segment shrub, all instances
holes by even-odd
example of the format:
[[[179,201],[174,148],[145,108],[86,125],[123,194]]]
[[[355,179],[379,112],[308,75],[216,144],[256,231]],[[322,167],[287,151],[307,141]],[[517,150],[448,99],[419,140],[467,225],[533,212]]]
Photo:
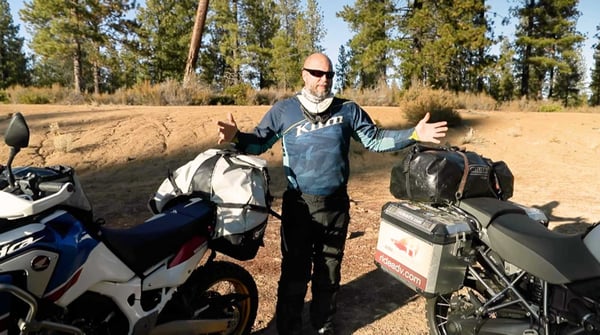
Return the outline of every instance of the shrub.
[[[206,88],[199,90],[201,89],[195,90],[192,94],[190,105],[208,105],[212,96],[212,93],[210,89]]]
[[[562,112],[563,110],[562,106],[555,104],[548,104],[546,105],[541,105],[538,110],[540,111],[538,112]]]
[[[248,103],[249,92],[254,91],[250,85],[241,83],[243,84],[238,84],[227,87],[224,91],[224,95],[229,97],[233,100],[235,105],[247,105]]]
[[[271,105],[275,103],[277,98],[277,92],[270,90],[260,90],[255,92],[249,97],[251,105]]]
[[[188,87],[184,87],[181,83],[175,80],[169,79],[159,85],[159,93],[161,97],[161,104],[177,106],[184,105],[190,105],[192,100],[192,89]]]
[[[20,104],[47,104],[51,102],[50,96],[47,92],[43,92],[35,90],[29,91],[24,91],[15,97],[16,102]]]
[[[497,110],[499,106],[496,100],[490,96],[484,93],[472,94],[474,93],[466,93],[462,92],[456,95],[460,105],[459,109],[482,110],[490,111]]]
[[[405,92],[401,99],[400,105],[408,122],[412,125],[416,125],[425,115],[428,111],[430,114],[430,122],[447,121],[449,126],[456,126],[460,124],[461,120],[460,116],[456,110],[459,105],[456,97],[449,92],[422,87],[412,88]]]
[[[353,89],[349,88],[344,90],[338,94],[341,97],[350,99],[362,106],[392,106],[397,105],[396,97],[398,96],[398,90],[397,86],[393,85],[391,87],[384,82],[380,82],[375,88],[365,89]]]
[[[55,96],[56,101],[59,103],[69,105],[78,105],[86,103],[88,96],[80,92],[78,92],[73,90],[69,90],[66,92],[61,92],[60,96],[61,97]]]
[[[114,94],[114,101],[119,104],[130,105],[161,105],[161,97],[159,84],[154,86],[147,81],[145,81],[128,88],[122,88],[117,90]]]
[[[287,90],[275,89],[261,89],[259,90],[253,90],[249,91],[248,102],[251,105],[272,105],[281,100],[294,96],[295,92]]]
[[[208,102],[209,105],[234,105],[235,103],[234,99],[232,97],[223,95],[214,95],[216,96],[211,96]]]
[[[7,92],[3,91],[0,91],[0,103],[5,103],[9,102],[10,98]]]

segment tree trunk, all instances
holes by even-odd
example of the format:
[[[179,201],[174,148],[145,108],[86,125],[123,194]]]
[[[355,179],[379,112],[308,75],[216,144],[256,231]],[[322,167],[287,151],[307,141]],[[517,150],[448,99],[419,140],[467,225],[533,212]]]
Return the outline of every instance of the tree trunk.
[[[521,58],[522,66],[522,71],[520,93],[521,97],[525,96],[526,98],[530,98],[530,69],[529,62],[532,55],[532,47],[531,42],[527,42],[524,52]],[[525,32],[526,36],[532,36],[534,28],[534,15],[533,10],[535,7],[535,0],[529,0],[526,5],[528,9],[528,24]]]
[[[198,57],[199,49],[201,45],[201,40],[202,36],[209,4],[209,0],[199,0],[195,20],[195,22],[192,34],[190,46],[186,62],[186,66],[184,76],[184,84],[187,84],[193,77]]]
[[[94,93],[95,95],[99,95],[100,93],[100,78],[98,62],[96,61],[94,61],[93,66],[93,75],[94,89]]]
[[[100,67],[98,58],[100,54],[100,47],[96,44],[98,43],[94,43],[94,47],[96,54],[97,55],[92,58],[92,69],[94,92],[94,94],[99,95],[100,93]]]
[[[82,79],[81,56],[80,43],[76,40],[75,43],[75,49],[73,55],[73,73],[74,77],[73,79],[74,85],[74,89],[77,93],[82,91]]]

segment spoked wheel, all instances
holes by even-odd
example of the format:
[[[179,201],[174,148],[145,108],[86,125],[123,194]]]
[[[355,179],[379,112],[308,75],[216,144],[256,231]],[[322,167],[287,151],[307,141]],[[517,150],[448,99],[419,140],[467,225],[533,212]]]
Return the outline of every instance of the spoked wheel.
[[[245,269],[236,264],[223,261],[210,263],[194,273],[173,297],[161,315],[161,322],[186,319],[195,320],[206,320],[205,329],[211,329],[205,334],[217,334],[238,335],[249,334],[256,318],[258,306],[258,293],[255,281]]]
[[[431,335],[459,335],[472,334],[480,318],[476,316],[477,310],[481,306],[480,302],[483,301],[480,293],[470,288],[466,288],[446,295],[442,295],[432,298],[426,299],[426,314],[429,330]],[[491,314],[485,317],[493,317]]]

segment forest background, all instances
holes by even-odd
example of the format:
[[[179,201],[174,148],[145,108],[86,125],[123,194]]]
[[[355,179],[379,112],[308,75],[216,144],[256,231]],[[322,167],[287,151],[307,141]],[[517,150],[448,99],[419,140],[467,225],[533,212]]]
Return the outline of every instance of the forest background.
[[[245,104],[269,105],[302,87],[298,71],[304,58],[312,52],[325,50],[321,43],[326,33],[323,12],[317,0],[199,0],[148,0],[140,4],[130,0],[88,0],[84,1],[40,0],[24,1],[18,16],[31,38],[27,46],[14,22],[7,0],[0,0],[0,101],[19,103],[104,103],[170,105]],[[520,108],[526,102],[543,102],[535,108],[551,111],[600,103],[600,80],[598,43],[593,43],[594,53],[588,84],[582,47],[586,36],[577,30],[577,21],[581,15],[578,0],[509,0],[509,16],[502,16],[492,11],[485,0],[456,0],[450,1],[364,0],[341,6],[335,15],[347,23],[351,34],[337,52],[335,90],[342,96],[347,95],[365,105],[396,105],[413,89],[424,87],[451,93],[455,96],[473,95],[481,102],[474,106],[453,106],[492,110],[515,100]],[[185,73],[197,9],[204,4],[208,6],[197,60],[193,65],[193,80],[186,80]],[[514,36],[506,36],[496,29],[502,25],[514,24]]]

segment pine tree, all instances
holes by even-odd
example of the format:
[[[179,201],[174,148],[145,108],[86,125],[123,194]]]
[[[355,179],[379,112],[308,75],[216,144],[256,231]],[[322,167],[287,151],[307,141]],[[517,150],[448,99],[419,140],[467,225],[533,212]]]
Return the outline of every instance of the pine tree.
[[[423,0],[414,2],[412,6],[408,6],[400,17],[398,25],[403,33],[399,46],[399,54],[402,60],[400,70],[405,88],[416,82],[436,88],[458,91],[483,92],[484,88],[484,76],[491,63],[489,52],[493,41],[486,35],[490,28],[485,16],[486,8],[483,0],[462,0],[446,1]]]
[[[592,106],[600,106],[600,26],[596,26],[596,34],[594,35],[597,40],[593,47],[594,47],[594,51],[593,56],[594,63],[592,68],[589,89],[590,93],[590,97],[588,103]]]
[[[277,5],[276,16],[279,22],[280,27],[273,39],[272,61],[271,65],[273,73],[277,81],[277,87],[286,90],[294,90],[300,88],[302,84],[300,73],[304,59],[308,54],[307,47],[301,46],[305,38],[299,36],[309,36],[305,34],[307,26],[303,22],[301,8],[299,0],[277,0]],[[303,41],[299,41],[301,37]]]
[[[490,86],[488,92],[494,99],[501,102],[514,100],[516,86],[513,67],[514,65],[512,60],[515,53],[506,39],[503,39],[500,48],[500,55],[496,61],[494,66],[490,69],[490,76],[489,74]]]
[[[123,28],[121,19],[132,6],[128,0],[112,0],[108,1],[94,0],[83,1],[71,0],[33,0],[25,3],[20,13],[24,22],[28,23],[32,31],[32,39],[31,48],[38,56],[39,60],[36,66],[42,69],[48,69],[51,65],[55,71],[45,71],[37,70],[38,78],[41,82],[70,83],[77,92],[91,87],[98,93],[100,82],[100,69],[106,60],[103,54],[103,50],[114,49],[113,33]],[[49,78],[48,72],[59,76]],[[67,69],[71,69],[71,76],[68,75]],[[84,80],[92,76],[92,80]]]
[[[126,13],[133,8],[133,4],[126,0],[87,0],[85,10],[88,15],[83,16],[87,21],[82,22],[86,28],[85,33],[88,44],[86,51],[86,60],[90,66],[88,71],[93,79],[93,91],[96,95],[101,93],[101,86],[106,86],[108,78],[112,76],[111,72],[116,69],[108,69],[109,59],[110,55],[118,57],[119,44],[123,43],[122,38],[130,32],[129,27],[129,22],[125,17]]]
[[[136,31],[139,41],[137,51],[141,68],[140,79],[148,80],[152,83],[160,83],[169,79],[182,80],[185,68],[191,35],[193,29],[197,4],[197,0],[146,0],[145,7],[139,9],[136,18],[140,26]]]
[[[276,3],[272,0],[246,0],[243,6],[243,16],[241,33],[243,37],[248,70],[245,76],[247,80],[253,83],[261,89],[270,87],[276,85],[276,79],[271,69],[273,44],[273,39],[280,26],[279,22],[273,14],[276,10]]]
[[[197,77],[202,82],[216,89],[223,89],[223,85],[225,81],[225,74],[227,70],[227,65],[224,58],[220,51],[220,45],[228,33],[223,23],[227,18],[222,15],[228,15],[221,12],[225,9],[228,13],[228,7],[224,7],[225,4],[221,1],[211,1],[209,6],[200,48],[197,69]]]
[[[51,65],[55,67],[61,66],[60,70],[48,71],[48,74],[63,74],[59,77],[50,79],[39,78],[43,81],[47,80],[61,83],[69,82],[76,92],[82,91],[83,85],[82,71],[84,34],[81,16],[84,12],[84,8],[75,1],[47,0],[34,0],[24,3],[24,7],[20,12],[23,21],[29,24],[33,32],[32,37],[31,49],[37,54],[39,63],[35,66],[47,67]],[[39,70],[38,73],[44,74]]]
[[[576,8],[578,0],[523,0],[521,7],[513,8],[512,12],[517,14],[520,20],[516,32],[516,38],[517,62],[519,71],[521,95],[531,99],[538,99],[547,98],[567,101],[566,96],[573,96],[573,90],[577,90],[582,76],[576,55],[584,39],[581,33],[576,31],[576,21],[580,14]],[[562,81],[562,85],[557,86],[557,81]],[[563,75],[563,79],[558,78]]]
[[[323,24],[324,18],[323,14],[316,0],[306,0],[306,9],[301,18],[303,19],[306,30],[297,29],[299,39],[305,39],[307,43],[305,54],[307,56],[315,52],[323,52],[324,50],[323,46],[321,46],[320,42],[325,36],[327,32]]]
[[[26,85],[29,81],[29,75],[27,67],[27,59],[23,49],[24,39],[18,36],[19,27],[14,25],[7,0],[0,0],[0,89],[4,89],[17,84]]]
[[[352,54],[350,62],[350,78],[356,78],[357,82],[354,86],[365,88],[373,88],[382,83],[387,82],[388,71],[393,65],[392,51],[394,43],[392,39],[395,7],[393,0],[357,0],[353,6],[346,5],[336,15],[344,20],[355,34],[350,40],[348,44]]]
[[[349,60],[351,56],[346,50],[347,49],[342,44],[339,49],[338,54],[337,64],[335,69],[336,75],[336,83],[335,87],[338,93],[343,93],[344,89],[348,88],[349,83],[349,79],[348,77],[350,68],[349,67]]]
[[[300,57],[290,38],[286,35],[285,30],[280,29],[273,40],[273,59],[272,66],[273,72],[277,80],[277,87],[284,90],[294,90],[301,87],[300,71],[301,67],[300,63],[301,63]]]

